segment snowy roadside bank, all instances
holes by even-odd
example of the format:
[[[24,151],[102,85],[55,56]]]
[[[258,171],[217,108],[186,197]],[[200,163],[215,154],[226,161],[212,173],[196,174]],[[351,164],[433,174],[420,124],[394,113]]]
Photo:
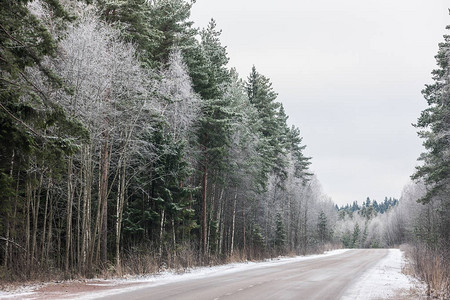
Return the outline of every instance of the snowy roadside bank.
[[[126,278],[110,279],[106,280],[96,279],[81,281],[77,280],[58,283],[49,283],[21,288],[13,291],[0,291],[0,299],[4,300],[11,299],[92,299],[117,293],[119,287],[121,292],[129,290],[167,284],[173,282],[218,275],[228,274],[254,268],[273,266],[295,262],[309,260],[341,254],[351,250],[345,249],[339,249],[326,252],[322,254],[292,257],[280,257],[257,262],[234,263],[223,265],[208,267],[200,267],[189,270],[184,273],[178,274],[172,271],[169,271],[154,275],[134,276]]]
[[[402,268],[406,262],[403,251],[396,249],[389,249],[388,255],[371,268],[364,273],[355,281],[341,298],[341,300],[398,299],[421,299],[420,295],[424,288],[422,284],[412,277],[402,273]]]

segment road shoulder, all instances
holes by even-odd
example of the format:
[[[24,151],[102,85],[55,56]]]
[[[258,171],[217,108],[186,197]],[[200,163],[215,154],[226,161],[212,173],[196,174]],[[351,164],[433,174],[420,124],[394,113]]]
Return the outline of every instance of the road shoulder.
[[[374,266],[365,272],[358,278],[354,281],[341,298],[341,300],[357,300],[380,299],[420,299],[420,295],[423,288],[422,284],[412,277],[401,273],[406,262],[403,252],[399,249],[389,249],[388,254]]]

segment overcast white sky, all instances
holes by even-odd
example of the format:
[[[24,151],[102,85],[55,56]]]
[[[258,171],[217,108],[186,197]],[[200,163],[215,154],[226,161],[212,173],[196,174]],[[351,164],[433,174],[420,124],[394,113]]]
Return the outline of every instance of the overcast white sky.
[[[357,200],[360,204],[368,196],[372,199],[383,200],[385,196],[400,197],[403,186],[407,184],[416,164],[416,160],[422,150],[421,143],[412,125],[426,105],[420,92],[426,83],[431,83],[431,70],[436,67],[434,57],[446,31],[445,26],[450,23],[448,11],[450,0],[280,0],[276,1],[256,0],[198,0],[193,8],[191,18],[197,27],[205,27],[210,19],[214,18],[222,32],[222,43],[227,46],[230,61],[229,66],[237,68],[242,78],[246,78],[254,64],[258,71],[271,79],[279,101],[283,103],[289,116],[288,122],[299,127],[307,147],[306,154],[313,157],[312,168],[322,185],[325,193],[340,205]]]

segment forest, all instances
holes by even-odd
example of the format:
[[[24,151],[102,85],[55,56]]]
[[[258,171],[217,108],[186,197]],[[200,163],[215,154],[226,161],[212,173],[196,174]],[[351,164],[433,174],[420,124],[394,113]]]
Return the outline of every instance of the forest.
[[[153,273],[165,268],[184,269],[195,266],[265,258],[283,255],[303,255],[340,247],[396,247],[405,243],[416,275],[427,282],[430,293],[449,293],[450,237],[449,205],[450,181],[450,101],[449,88],[450,36],[446,36],[436,57],[439,68],[432,73],[434,82],[422,91],[428,104],[415,125],[427,151],[418,159],[422,162],[399,199],[367,200],[338,208],[322,191],[318,179],[310,170],[311,158],[304,154],[305,146],[299,128],[287,125],[288,116],[269,78],[254,67],[243,78],[229,66],[227,50],[220,40],[221,32],[213,18],[204,29],[197,28],[189,18],[194,1],[174,0],[73,1],[69,0],[6,0],[0,11],[0,282],[61,278],[83,278]]]

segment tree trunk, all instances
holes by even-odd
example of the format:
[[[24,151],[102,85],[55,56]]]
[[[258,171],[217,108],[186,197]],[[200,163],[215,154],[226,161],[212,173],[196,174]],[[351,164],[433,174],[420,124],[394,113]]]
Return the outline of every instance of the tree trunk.
[[[58,218],[58,227],[56,231],[57,235],[57,246],[56,253],[61,253],[62,242],[61,241],[61,232],[63,231],[62,218]],[[61,255],[57,255],[57,265],[60,269],[62,264],[61,259]]]
[[[102,184],[102,177],[101,164],[98,169],[98,194],[97,199],[98,201],[95,225],[93,229],[93,237],[91,243],[91,248],[89,252],[90,253],[89,260],[89,264],[91,267],[93,263],[98,264],[100,257],[100,240],[102,224],[102,207],[103,205],[101,196]],[[100,157],[101,155],[102,150],[100,150]],[[95,260],[93,259],[95,255]]]
[[[72,217],[73,195],[74,197],[73,190],[72,176],[73,168],[73,159],[74,158],[70,157],[68,162],[68,166],[67,197],[67,203],[66,234],[66,238],[65,273],[67,277],[69,270],[69,263],[71,246],[72,238]]]
[[[242,204],[242,208],[243,224],[243,251],[246,256],[246,226],[245,209],[245,202],[243,198]]]
[[[304,212],[303,225],[302,248],[303,248],[302,253],[304,255],[306,255],[307,251],[307,224],[308,202],[306,197],[305,202],[305,208]]]
[[[30,266],[30,212],[32,192],[31,189],[31,179],[27,175],[26,182],[26,216],[25,223],[26,221],[25,228],[25,238],[26,260],[27,270]]]
[[[206,256],[207,252],[207,176],[208,174],[207,169],[206,162],[205,162],[203,174],[203,191],[202,212],[202,252],[204,257]]]
[[[48,223],[48,229],[46,246],[45,255],[47,260],[50,254],[50,250],[52,245],[52,241],[53,219],[54,215],[53,208],[53,198],[50,194],[49,203],[49,205],[50,209]]]
[[[83,197],[82,222],[81,262],[82,274],[85,276],[87,269],[90,269],[92,261],[93,254],[92,252],[93,248],[91,244],[91,185],[93,180],[92,159],[91,160],[90,145],[85,145],[83,149],[82,155],[82,159],[84,166],[84,175],[83,180],[84,184]]]
[[[48,207],[50,195],[50,191],[52,179],[51,178],[51,172],[49,178],[47,188],[45,200],[44,216],[43,225],[43,231],[41,239],[41,265],[42,265],[47,262],[47,258],[45,249],[46,241],[46,236],[48,212]]]
[[[5,270],[6,270],[8,266],[9,248],[10,230],[9,221],[9,217],[7,217],[6,222],[6,236],[5,234],[6,241],[5,245],[4,258],[3,265]]]
[[[161,216],[160,228],[159,241],[159,257],[161,261],[162,255],[162,251],[163,239],[164,227],[165,215],[165,211],[166,210],[162,209]]]
[[[33,258],[37,257],[37,242],[38,220],[39,216],[40,200],[41,194],[43,181],[44,171],[41,171],[37,192],[35,188],[34,191],[34,195],[32,204],[32,208],[33,214],[32,212],[33,220],[33,229],[32,240],[31,255]]]
[[[83,191],[81,186],[80,186],[78,194],[76,207],[77,211],[76,220],[76,246],[73,247],[76,252],[76,253],[73,257],[74,261],[76,259],[76,269],[79,273],[80,272],[81,268],[80,264],[81,262],[81,241],[82,237],[81,230],[81,200],[83,195],[82,193]],[[83,170],[81,166],[79,177],[80,175],[80,182],[82,182]],[[73,264],[73,267],[75,267],[75,264]]]
[[[5,269],[7,269],[8,265],[8,261],[9,255],[8,250],[9,252],[9,248],[10,228],[10,213],[9,211],[6,215],[6,221],[5,219],[6,225],[6,241],[4,255],[4,259],[3,264]],[[10,177],[13,178],[13,174],[14,164],[15,153],[14,149],[13,149],[10,166]],[[12,197],[9,197],[8,203],[12,203]]]
[[[236,211],[237,195],[237,188],[236,186],[235,192],[233,204],[232,224],[231,235],[231,241],[230,252],[230,256],[233,256],[234,246],[235,228]]]
[[[121,203],[120,205],[121,197],[121,174],[119,174],[118,183],[118,188],[116,202],[116,222],[115,226],[116,232],[115,249],[116,251],[115,256],[116,268],[116,272],[120,272],[120,252],[119,248],[120,244],[120,226],[121,222],[120,215],[120,211]]]
[[[173,247],[173,252],[175,258],[177,256],[176,237],[176,232],[174,218],[173,216],[171,221],[172,225],[172,231]]]
[[[121,275],[120,252],[121,226],[123,217],[123,211],[125,203],[125,192],[126,188],[125,184],[126,174],[126,164],[124,160],[121,172],[121,175],[119,172],[118,185],[118,193],[116,209],[116,269]]]
[[[107,200],[108,186],[109,157],[108,140],[107,134],[105,140],[103,144],[102,159],[102,169],[101,188],[101,192],[102,212],[101,237],[101,261],[106,264],[107,258],[107,232],[108,234],[107,221],[108,199]]]
[[[18,168],[17,172],[16,183],[16,187],[14,199],[14,204],[12,220],[10,220],[12,224],[11,225],[10,236],[12,239],[17,238],[16,230],[17,226],[17,219],[18,221],[17,215],[19,199],[20,176],[20,171]],[[10,253],[9,256],[9,261],[8,265],[12,266],[12,246],[10,243],[8,252]]]
[[[224,203],[223,198],[224,188],[222,188],[220,194],[218,202],[217,223],[218,221],[216,232],[216,239],[218,235],[218,243],[216,249],[217,254],[222,254],[222,242],[223,238],[224,218],[223,211],[224,207]]]

